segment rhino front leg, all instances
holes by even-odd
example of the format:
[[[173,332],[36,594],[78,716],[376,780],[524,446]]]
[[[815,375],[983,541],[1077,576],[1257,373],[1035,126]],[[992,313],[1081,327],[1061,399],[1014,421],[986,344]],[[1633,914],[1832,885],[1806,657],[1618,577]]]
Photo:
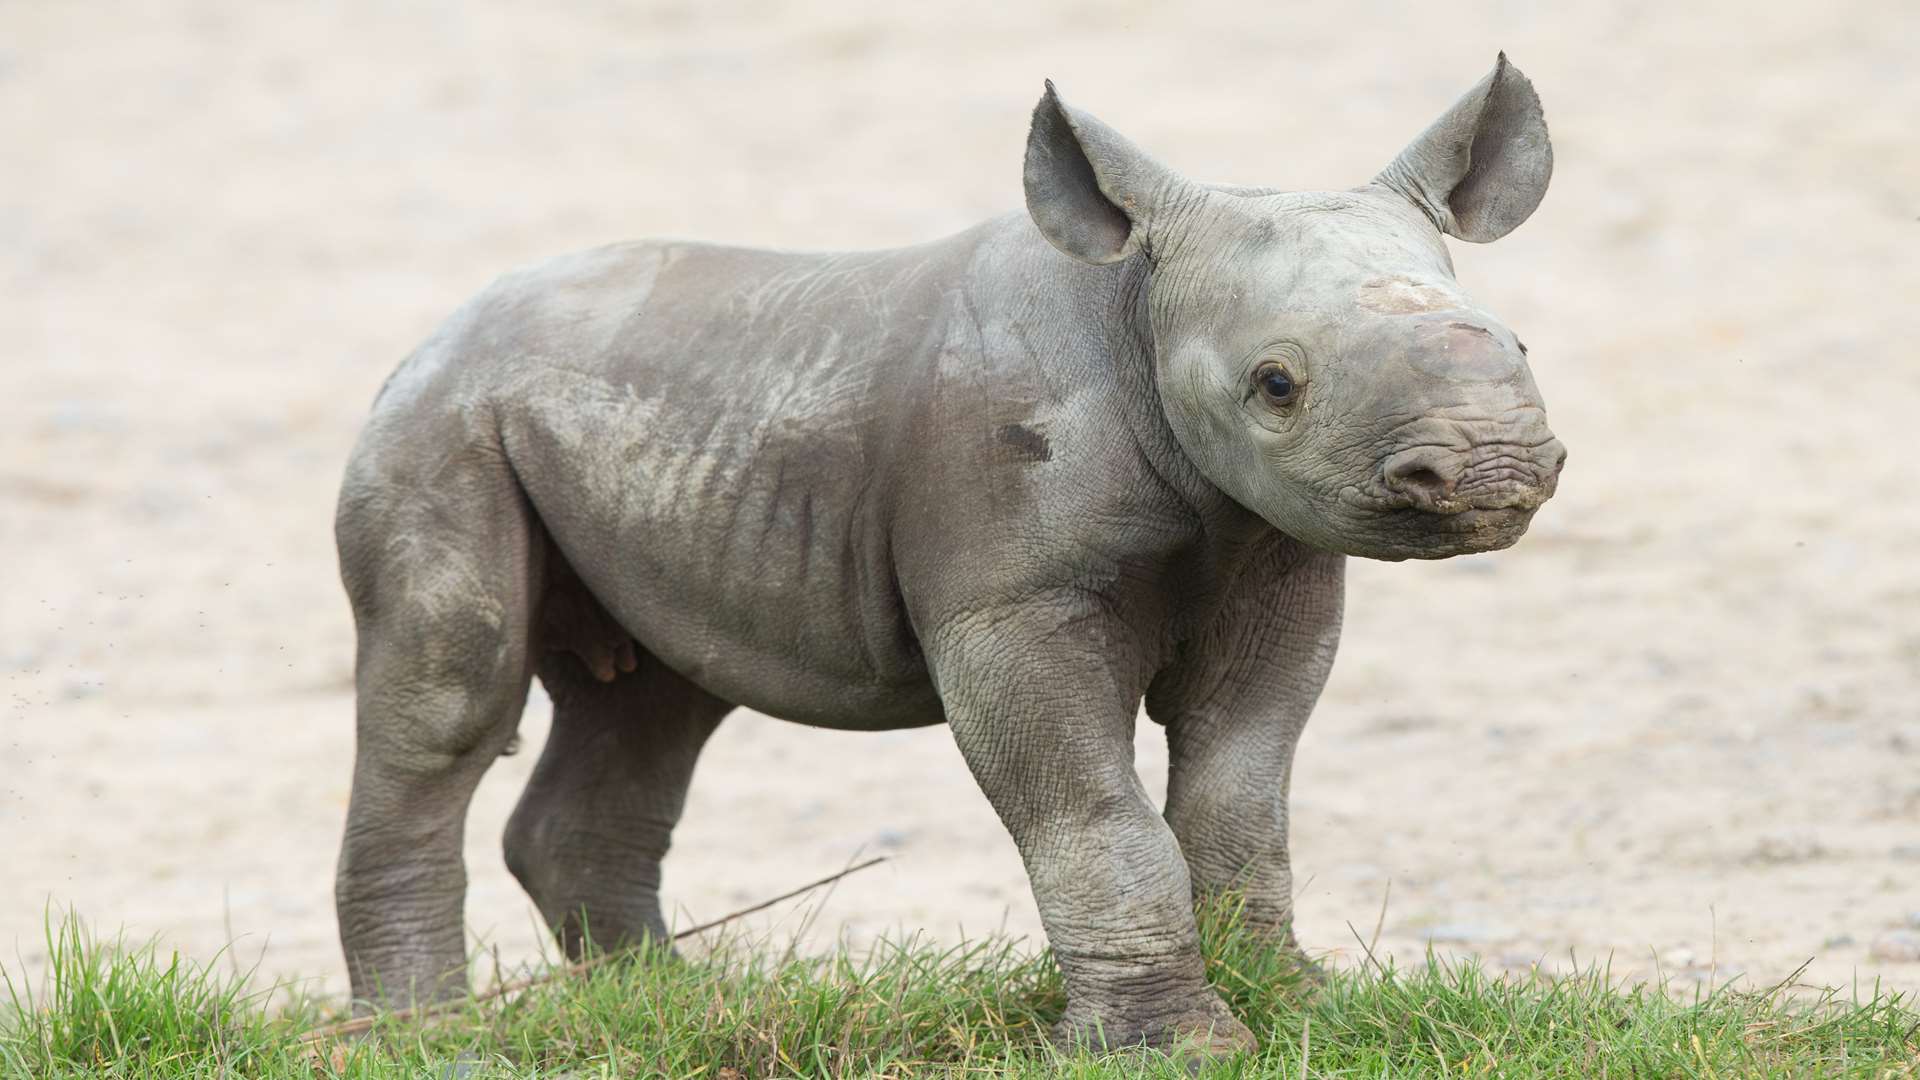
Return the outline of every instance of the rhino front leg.
[[[1115,1048],[1141,1044],[1213,1055],[1253,1048],[1255,1041],[1207,984],[1192,910],[1189,876],[1173,834],[1152,805],[1133,767],[1132,735],[1143,678],[1116,642],[1128,639],[1124,627],[1107,624],[1085,599],[1065,598],[967,619],[937,635],[929,652],[952,732],[964,757],[1021,851],[1045,930],[1066,982],[1069,1006],[1055,1033],[1058,1042]]]
[[[1150,717],[1166,726],[1171,754],[1166,816],[1186,858],[1197,898],[1232,889],[1244,896],[1246,922],[1293,945],[1293,884],[1288,843],[1290,774],[1296,745],[1331,668],[1340,632],[1344,560],[1278,537],[1272,549],[1249,562],[1215,624],[1189,645],[1180,661],[1157,676],[1146,698]]]

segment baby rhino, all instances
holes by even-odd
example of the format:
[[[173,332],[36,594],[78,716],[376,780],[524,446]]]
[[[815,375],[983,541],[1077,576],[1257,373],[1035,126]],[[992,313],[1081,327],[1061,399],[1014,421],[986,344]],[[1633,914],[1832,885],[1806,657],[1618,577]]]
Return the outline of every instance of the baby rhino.
[[[1511,546],[1553,490],[1565,453],[1548,428],[1520,340],[1456,284],[1443,234],[1484,243],[1515,229],[1541,201],[1552,168],[1548,136],[1531,83],[1504,59],[1369,183],[1337,193],[1232,188],[1184,178],[1048,88],[1034,112],[1023,164],[1026,208],[944,240],[886,252],[794,254],[674,242],[627,243],[560,258],[501,278],[450,319],[392,375],[351,458],[336,516],[341,568],[358,628],[357,757],[337,881],[338,918],[356,999],[397,1002],[464,991],[462,831],[471,792],[513,737],[534,676],[555,703],[551,735],[505,835],[506,862],[571,952],[661,938],[660,869],[703,743],[738,706],[813,726],[865,731],[945,724],[1020,851],[1070,998],[1057,1038],[1229,1052],[1254,1041],[1204,981],[1192,904],[1210,890],[1243,889],[1250,920],[1292,949],[1287,797],[1293,748],[1331,666],[1340,629],[1344,558],[1442,558]],[[1171,776],[1164,813],[1151,803],[1132,766],[1133,729],[1141,704],[1170,740]]]

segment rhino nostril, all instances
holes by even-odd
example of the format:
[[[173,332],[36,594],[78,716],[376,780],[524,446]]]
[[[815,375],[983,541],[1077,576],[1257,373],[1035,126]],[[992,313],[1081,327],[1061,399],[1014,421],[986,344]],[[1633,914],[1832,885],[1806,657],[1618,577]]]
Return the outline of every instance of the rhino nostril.
[[[1389,478],[1391,483],[1404,490],[1423,490],[1438,495],[1444,495],[1447,487],[1445,480],[1433,468],[1417,467]]]
[[[1414,507],[1431,510],[1452,496],[1459,482],[1463,462],[1455,455],[1433,448],[1418,448],[1397,454],[1388,459],[1382,474],[1387,489],[1406,497]]]

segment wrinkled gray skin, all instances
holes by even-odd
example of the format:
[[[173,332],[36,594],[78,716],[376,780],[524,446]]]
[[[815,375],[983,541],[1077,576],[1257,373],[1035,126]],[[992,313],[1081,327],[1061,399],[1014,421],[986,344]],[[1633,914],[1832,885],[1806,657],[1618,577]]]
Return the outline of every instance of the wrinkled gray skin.
[[[512,739],[534,675],[556,703],[551,737],[504,836],[508,864],[571,951],[661,936],[660,867],[702,743],[737,705],[818,727],[875,730],[945,723],[1021,851],[1071,998],[1059,1037],[1227,1051],[1253,1041],[1203,981],[1192,907],[1196,893],[1243,887],[1251,921],[1292,943],[1287,796],[1293,747],[1331,665],[1340,626],[1344,557],[1440,558],[1510,546],[1552,490],[1565,452],[1550,433],[1518,339],[1457,287],[1442,234],[1487,242],[1518,226],[1541,200],[1552,165],[1547,134],[1531,84],[1504,60],[1370,184],[1344,192],[1289,193],[1204,186],[1169,170],[1048,89],[1035,112],[1024,166],[1028,210],[924,246],[859,254],[787,254],[680,243],[623,244],[558,259],[498,280],[413,354],[385,386],[348,470],[336,520],[342,569],[359,630],[357,758],[336,894],[355,998],[398,1001],[464,990],[462,829],[474,784]],[[1141,700],[1171,742],[1170,797],[1157,813],[1132,768],[1132,732]],[[1294,391],[1274,396],[1273,365],[1284,365]]]

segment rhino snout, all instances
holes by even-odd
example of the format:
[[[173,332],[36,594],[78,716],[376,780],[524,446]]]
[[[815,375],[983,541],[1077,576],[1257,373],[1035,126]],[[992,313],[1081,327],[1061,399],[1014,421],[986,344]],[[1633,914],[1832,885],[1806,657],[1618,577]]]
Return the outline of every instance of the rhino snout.
[[[1491,443],[1460,447],[1430,444],[1406,448],[1389,455],[1382,464],[1381,481],[1392,502],[1404,507],[1437,514],[1457,514],[1472,510],[1506,510],[1533,511],[1553,495],[1567,452],[1558,440],[1548,435],[1542,442],[1526,445]]]

